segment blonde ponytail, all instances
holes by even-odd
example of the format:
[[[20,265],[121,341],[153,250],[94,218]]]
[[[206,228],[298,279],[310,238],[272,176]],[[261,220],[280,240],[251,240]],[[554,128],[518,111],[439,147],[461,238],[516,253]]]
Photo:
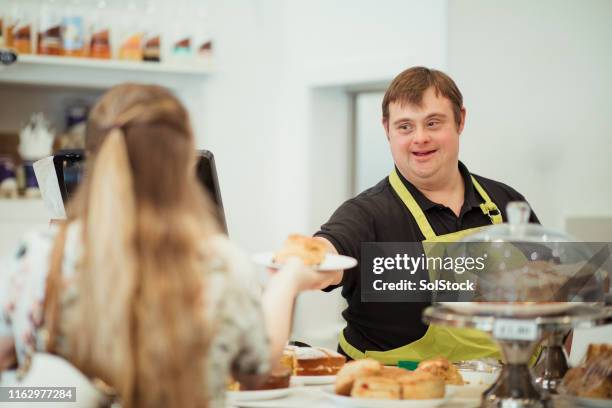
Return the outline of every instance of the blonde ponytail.
[[[105,366],[100,367],[100,360],[94,362],[106,381],[111,380],[124,400],[130,401],[134,382],[135,369],[132,354],[132,318],[124,314],[130,311],[133,298],[137,289],[138,281],[134,242],[136,206],[129,157],[123,133],[116,127],[109,134],[100,148],[90,175],[87,216],[84,222],[84,235],[86,246],[84,252],[84,272],[78,275],[79,294],[87,294],[79,299],[81,307],[79,326],[88,334],[73,345],[77,362],[86,367],[90,367],[90,358],[95,355],[106,355]],[[117,333],[116,337],[106,335],[96,336],[96,333]],[[103,316],[95,312],[104,311]]]

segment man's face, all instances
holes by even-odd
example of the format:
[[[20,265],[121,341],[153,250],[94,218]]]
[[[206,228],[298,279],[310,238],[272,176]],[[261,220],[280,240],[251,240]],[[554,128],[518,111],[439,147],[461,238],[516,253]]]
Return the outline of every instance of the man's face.
[[[389,104],[389,115],[388,120],[383,119],[383,122],[395,164],[403,175],[412,182],[427,183],[438,183],[443,177],[448,177],[456,170],[459,150],[459,135],[463,129],[466,109],[462,109],[460,126],[456,124],[450,100],[440,95],[436,96],[434,88],[429,88],[423,95],[421,106],[402,104],[398,101]]]

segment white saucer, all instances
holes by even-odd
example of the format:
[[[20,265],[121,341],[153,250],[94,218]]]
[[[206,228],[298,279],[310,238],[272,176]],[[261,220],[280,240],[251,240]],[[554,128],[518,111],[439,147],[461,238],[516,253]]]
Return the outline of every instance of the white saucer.
[[[296,385],[321,385],[334,384],[336,379],[336,375],[327,375],[323,376],[291,376],[291,383]]]
[[[290,394],[291,390],[290,388],[281,388],[277,389],[265,390],[241,391],[230,391],[226,392],[226,394],[228,401],[233,403],[237,402],[250,401],[262,401],[278,399],[286,397]]]

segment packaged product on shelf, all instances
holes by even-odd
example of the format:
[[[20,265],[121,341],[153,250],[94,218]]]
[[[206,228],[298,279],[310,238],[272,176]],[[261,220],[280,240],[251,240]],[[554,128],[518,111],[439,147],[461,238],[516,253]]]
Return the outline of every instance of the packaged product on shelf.
[[[61,30],[62,20],[61,13],[56,0],[46,0],[41,7],[39,14],[38,37],[38,54],[45,55],[61,55],[61,51],[62,47],[61,42]]]
[[[213,41],[211,35],[206,31],[202,30],[196,34],[195,39],[195,60],[200,64],[206,64],[210,62],[213,50]]]
[[[27,6],[19,2],[14,2],[9,16],[7,26],[5,30],[6,36],[5,42],[7,46],[14,49],[17,53],[24,54],[29,54],[33,52],[33,35],[31,15]]]
[[[86,56],[85,27],[85,11],[83,8],[80,0],[70,0],[65,10],[62,20],[62,44],[63,54],[66,56],[81,57]]]
[[[119,29],[118,50],[118,58],[122,60],[138,61],[142,61],[143,57],[143,40],[144,34],[142,24],[141,10],[138,9],[135,1],[129,1],[127,5],[127,9],[122,17],[120,31]]]
[[[89,56],[93,58],[105,59],[109,59],[112,57],[111,36],[111,18],[108,9],[106,0],[99,0],[95,11],[91,19],[89,49]]]
[[[33,163],[37,160],[50,155],[52,150],[52,144],[55,136],[49,122],[42,113],[34,113],[28,124],[20,131],[20,140],[18,148],[19,154],[23,161],[23,167],[22,188],[25,188],[25,197],[38,197],[40,193],[33,168]]]
[[[18,198],[18,186],[17,182],[15,165],[12,157],[8,155],[0,155],[0,198]]]
[[[145,61],[160,62],[161,58],[161,28],[158,19],[159,19],[157,3],[156,1],[150,0],[147,5],[145,16],[145,27],[143,41],[142,45],[143,49],[143,60]]]
[[[5,11],[4,7],[3,9],[4,4],[0,3],[1,7],[0,8],[0,47],[4,47],[5,45],[4,28],[5,14],[4,16]]]
[[[173,23],[170,29],[167,47],[167,60],[172,63],[189,63],[193,60],[194,54],[193,50],[194,44],[193,34],[191,30],[193,26],[194,22],[183,4],[179,4],[174,11],[172,18]]]
[[[65,132],[57,136],[54,145],[54,150],[79,149],[85,149],[85,128],[89,107],[84,101],[71,101],[66,109],[66,128]]]
[[[195,58],[198,63],[208,63],[212,55],[213,45],[210,22],[208,16],[207,10],[203,5],[199,5],[196,11],[196,21],[193,22],[193,27],[195,28],[194,41],[195,42],[194,47]]]

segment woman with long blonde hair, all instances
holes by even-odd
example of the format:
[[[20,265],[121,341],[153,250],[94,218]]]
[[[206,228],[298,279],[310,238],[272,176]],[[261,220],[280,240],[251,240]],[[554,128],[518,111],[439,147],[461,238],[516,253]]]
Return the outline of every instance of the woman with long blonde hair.
[[[249,261],[220,234],[213,209],[197,180],[195,145],[186,110],[172,94],[162,87],[127,84],[115,87],[105,94],[91,111],[87,126],[87,166],[85,178],[75,198],[69,205],[67,222],[54,230],[29,235],[14,256],[0,266],[0,371],[15,353],[21,368],[27,369],[29,359],[36,350],[47,350],[65,358],[90,378],[101,380],[116,391],[123,407],[191,407],[222,406],[226,378],[231,374],[246,383],[259,380],[277,359],[288,336],[293,299],[299,291],[307,289],[318,279],[315,272],[293,264],[271,277],[262,299],[253,289],[253,275]]]

